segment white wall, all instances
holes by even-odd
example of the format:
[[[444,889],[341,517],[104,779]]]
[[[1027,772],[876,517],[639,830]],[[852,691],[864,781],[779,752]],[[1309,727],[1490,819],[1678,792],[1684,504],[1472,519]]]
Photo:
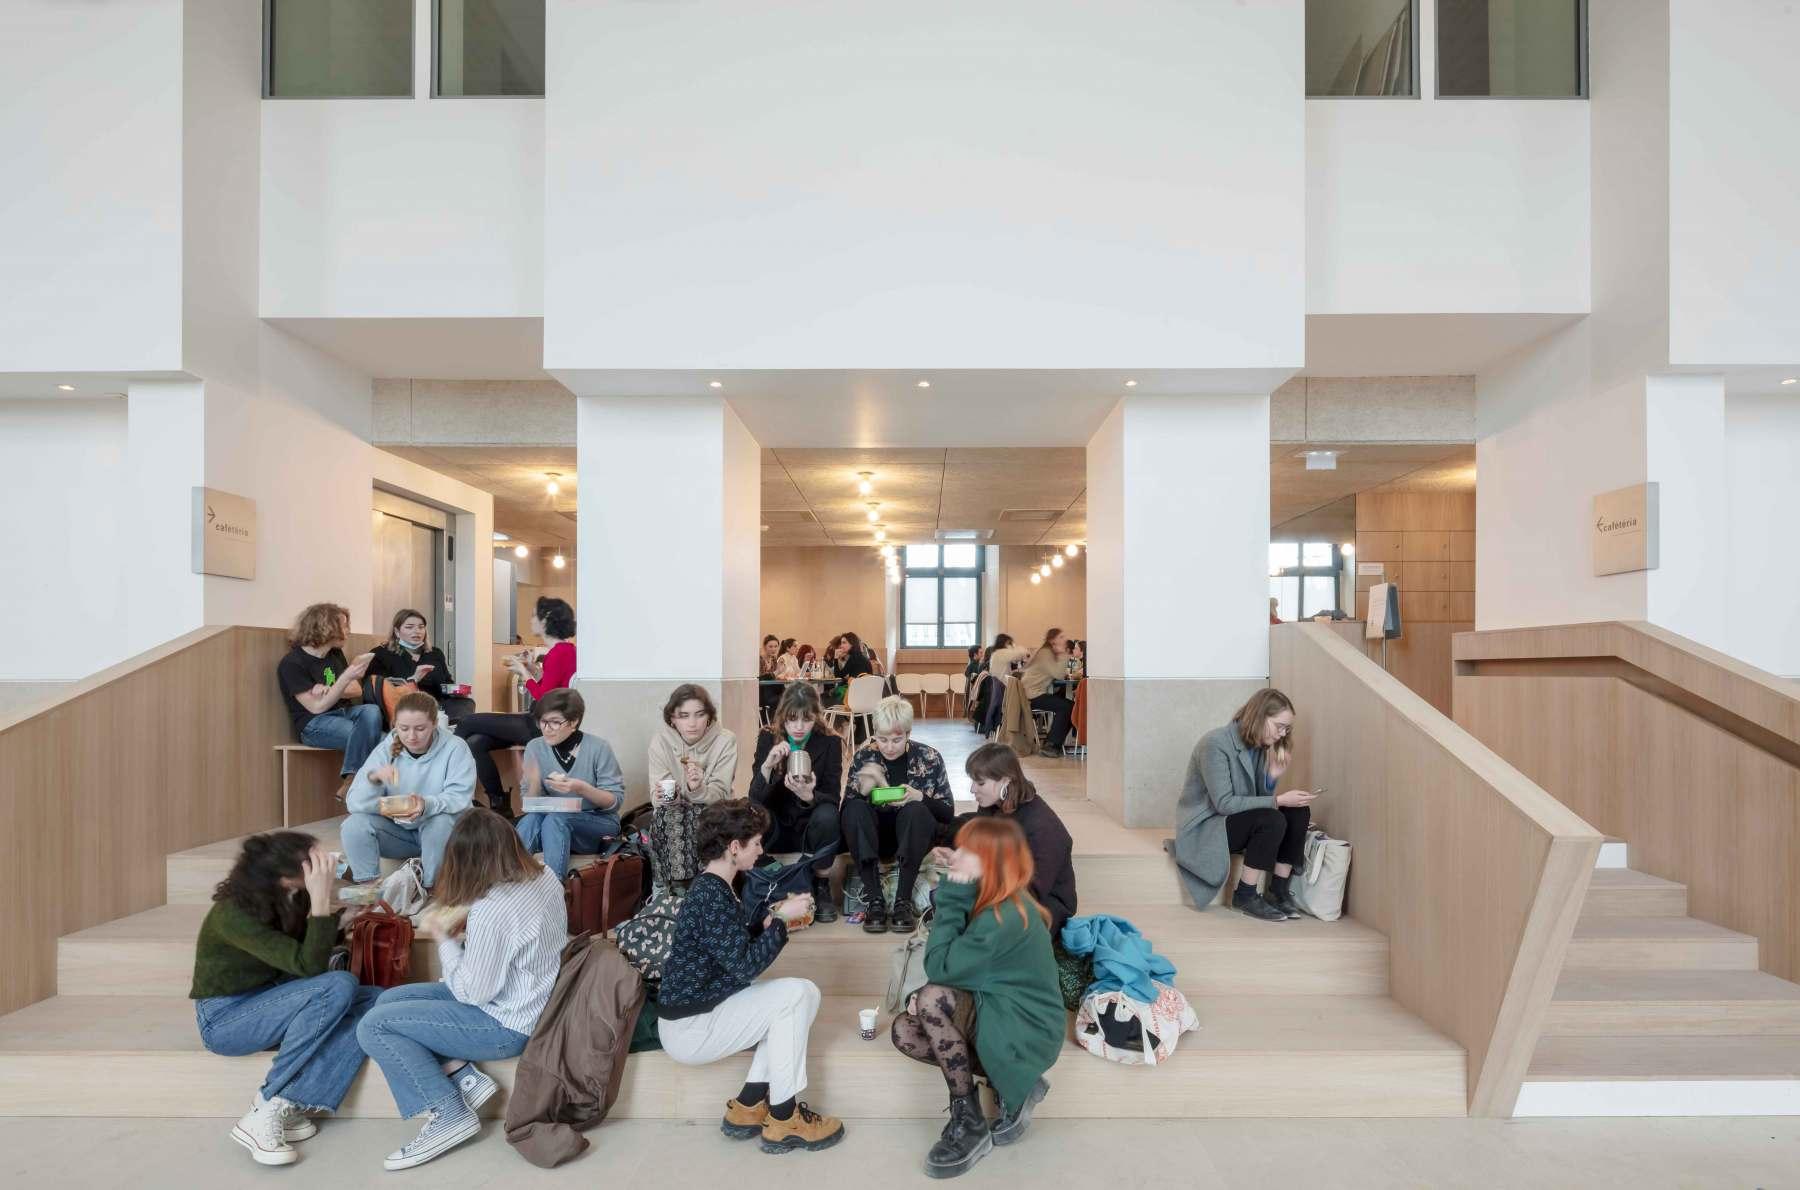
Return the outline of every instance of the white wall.
[[[1709,647],[1727,649],[1732,631],[1726,620],[1734,609],[1728,601],[1731,533],[1726,527],[1729,503],[1723,379],[1717,375],[1650,376],[1646,382],[1646,473],[1659,487],[1659,566],[1645,576],[1647,617],[1651,622]]]
[[[1789,388],[1778,395],[1730,396],[1725,399],[1726,489],[1730,566],[1726,587],[1730,605],[1725,627],[1728,636],[1724,651],[1771,672],[1800,681],[1800,549],[1795,548],[1795,517],[1800,498],[1800,397]]]
[[[1676,364],[1746,365],[1800,362],[1800,236],[1800,171],[1793,153],[1800,112],[1795,63],[1800,57],[1800,8],[1767,0],[1668,0],[1671,50],[1669,88],[1671,357]]]
[[[128,431],[127,468],[120,481],[130,495],[118,512],[126,531],[119,558],[131,584],[131,598],[126,601],[124,647],[114,661],[143,652],[207,624],[205,604],[206,578],[192,571],[193,488],[205,486],[206,393],[200,381],[132,382],[126,404]]]
[[[713,0],[674,5],[551,1],[548,7],[545,352],[549,368],[806,368],[1183,366],[1268,368],[1298,365],[1303,355],[1304,134],[1301,0],[1239,4],[1169,0],[990,0],[986,3],[823,0],[756,6]]]
[[[115,400],[0,401],[0,476],[6,477],[9,493],[31,493],[30,498],[0,498],[0,539],[8,542],[9,570],[0,583],[0,680],[76,679],[114,664],[124,655],[130,574],[120,563],[120,513],[130,495],[123,489],[127,432],[125,401]]]
[[[134,0],[130,3],[73,4],[60,0],[12,0],[0,5],[0,75],[6,98],[0,102],[0,154],[6,179],[0,192],[0,372],[154,370],[180,368],[182,11],[181,0]]]

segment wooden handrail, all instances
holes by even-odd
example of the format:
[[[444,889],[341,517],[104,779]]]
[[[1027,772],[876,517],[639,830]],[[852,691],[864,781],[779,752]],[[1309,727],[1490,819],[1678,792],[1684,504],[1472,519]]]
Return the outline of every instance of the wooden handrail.
[[[1757,937],[1761,968],[1789,980],[1800,979],[1800,890],[1790,878],[1800,860],[1794,823],[1800,810],[1800,686],[1653,625],[1630,620],[1458,634],[1453,646],[1455,718],[1601,831],[1627,841],[1631,867],[1686,885],[1692,915]]]
[[[1468,1055],[1470,1114],[1509,1116],[1536,1044],[1602,838],[1599,832],[1323,624],[1290,624],[1271,629],[1271,681],[1295,701],[1300,718],[1290,783],[1328,789],[1314,809],[1321,826],[1354,848],[1346,912],[1389,938],[1391,993],[1399,1003],[1463,1045]]]

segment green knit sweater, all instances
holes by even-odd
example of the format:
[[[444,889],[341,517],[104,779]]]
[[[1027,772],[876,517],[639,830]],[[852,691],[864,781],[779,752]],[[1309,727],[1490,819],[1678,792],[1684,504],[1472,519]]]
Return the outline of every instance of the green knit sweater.
[[[252,918],[231,902],[215,902],[204,920],[197,941],[191,999],[231,995],[257,990],[284,980],[318,975],[326,972],[339,925],[335,914],[308,917],[304,936],[299,940]]]
[[[971,991],[976,998],[976,1048],[982,1065],[1004,1104],[1020,1105],[1042,1074],[1054,1064],[1066,1040],[1068,1028],[1049,931],[1036,909],[1027,905],[1023,922],[1017,900],[1001,905],[998,920],[992,908],[971,918],[977,890],[976,883],[945,880],[938,887],[924,963],[926,977],[935,984]]]

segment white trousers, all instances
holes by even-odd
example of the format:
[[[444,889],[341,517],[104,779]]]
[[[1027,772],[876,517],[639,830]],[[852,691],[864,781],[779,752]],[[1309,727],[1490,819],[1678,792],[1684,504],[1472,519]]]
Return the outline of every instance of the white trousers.
[[[806,1059],[809,1032],[820,1006],[821,995],[815,984],[805,979],[789,977],[757,982],[731,996],[706,1014],[658,1022],[659,1036],[664,1050],[672,1060],[689,1065],[704,1065],[754,1046],[755,1051],[746,1082],[769,1084],[769,1102],[778,1104],[797,1096],[806,1086]]]

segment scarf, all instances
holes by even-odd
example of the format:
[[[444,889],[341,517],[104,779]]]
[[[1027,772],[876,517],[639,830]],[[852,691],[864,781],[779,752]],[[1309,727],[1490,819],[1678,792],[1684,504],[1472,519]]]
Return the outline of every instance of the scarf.
[[[649,746],[648,775],[652,789],[662,780],[672,778],[677,782],[677,791],[696,803],[709,804],[731,798],[737,760],[737,742],[734,735],[713,721],[699,741],[690,745],[673,727],[665,724],[657,730]],[[688,791],[682,761],[683,757],[691,758],[703,770],[703,784],[699,790]]]

